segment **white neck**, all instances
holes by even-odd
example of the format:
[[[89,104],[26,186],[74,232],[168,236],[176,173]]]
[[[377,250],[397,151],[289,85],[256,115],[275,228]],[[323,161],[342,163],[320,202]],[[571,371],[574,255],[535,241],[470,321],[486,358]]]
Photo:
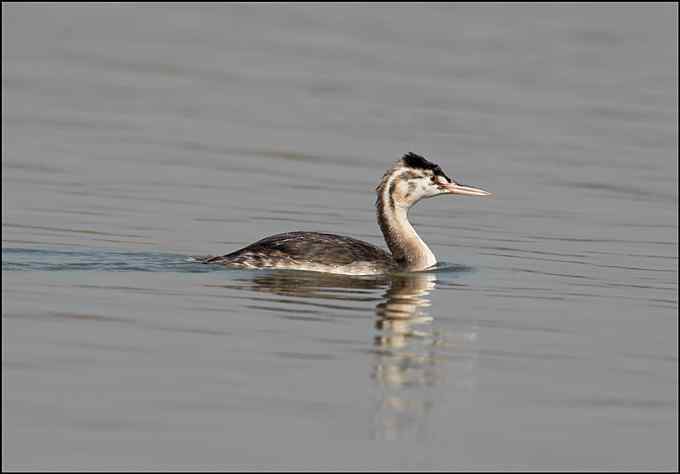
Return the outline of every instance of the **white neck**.
[[[427,269],[438,262],[431,250],[419,236],[408,220],[408,208],[399,206],[389,195],[389,186],[379,197],[377,216],[379,225],[394,259],[407,270],[415,271]]]

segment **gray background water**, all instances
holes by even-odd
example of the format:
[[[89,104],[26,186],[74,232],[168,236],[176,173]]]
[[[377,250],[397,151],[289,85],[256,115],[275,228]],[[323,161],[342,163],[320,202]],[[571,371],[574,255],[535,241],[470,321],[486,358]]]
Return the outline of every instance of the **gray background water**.
[[[26,6],[2,3],[2,463],[4,469],[451,469],[678,469],[678,5],[610,6],[247,6]],[[346,234],[383,245],[374,217],[374,188],[385,169],[408,150],[426,155],[457,179],[493,191],[494,198],[438,198],[420,204],[411,214],[417,229],[448,268],[435,273],[396,279],[358,279],[280,272],[243,272],[209,268],[187,261],[187,256],[230,251],[267,235],[290,230],[316,230]]]

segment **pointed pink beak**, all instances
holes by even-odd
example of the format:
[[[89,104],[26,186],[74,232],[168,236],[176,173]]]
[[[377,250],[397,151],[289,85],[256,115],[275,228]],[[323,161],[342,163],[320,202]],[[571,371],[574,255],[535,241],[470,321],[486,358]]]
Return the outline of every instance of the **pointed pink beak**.
[[[474,196],[487,196],[493,194],[491,193],[479,188],[464,185],[453,182],[445,184],[441,187],[451,194],[456,194]]]

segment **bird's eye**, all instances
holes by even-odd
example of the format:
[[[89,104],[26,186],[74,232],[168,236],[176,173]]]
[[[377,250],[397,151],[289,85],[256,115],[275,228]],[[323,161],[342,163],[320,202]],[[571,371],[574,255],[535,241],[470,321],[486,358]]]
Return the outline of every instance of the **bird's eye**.
[[[437,179],[436,176],[432,175],[434,176],[431,176],[431,179],[430,179],[432,183],[437,183]]]

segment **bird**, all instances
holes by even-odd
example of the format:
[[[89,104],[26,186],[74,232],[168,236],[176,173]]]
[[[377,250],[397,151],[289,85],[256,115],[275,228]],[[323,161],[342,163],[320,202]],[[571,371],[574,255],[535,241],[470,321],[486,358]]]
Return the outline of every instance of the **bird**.
[[[421,238],[408,220],[408,210],[422,199],[446,195],[488,196],[492,194],[480,188],[461,184],[445,174],[440,166],[415,153],[409,152],[396,161],[384,174],[377,187],[376,211],[377,221],[390,252],[374,245],[351,237],[320,232],[298,231],[272,235],[226,255],[205,257],[200,262],[206,264],[219,264],[230,268],[253,269],[289,269],[331,273],[345,275],[379,275],[395,273],[424,271],[436,265],[437,259],[429,247]]]

